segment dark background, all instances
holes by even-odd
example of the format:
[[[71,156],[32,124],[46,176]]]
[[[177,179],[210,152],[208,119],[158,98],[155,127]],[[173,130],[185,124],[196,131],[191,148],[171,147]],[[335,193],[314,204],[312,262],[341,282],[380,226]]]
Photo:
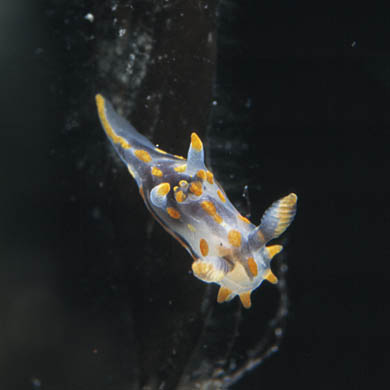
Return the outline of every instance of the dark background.
[[[384,310],[388,300],[389,145],[390,43],[390,6],[384,1],[360,5],[354,2],[264,1],[147,1],[16,1],[0,3],[1,139],[0,332],[0,389],[172,389],[177,387],[186,372],[203,379],[212,366],[241,365],[252,345],[261,339],[279,301],[276,287],[263,285],[252,295],[253,308],[240,314],[237,301],[214,307],[217,287],[204,285],[190,274],[190,259],[183,249],[150,219],[134,183],[109,146],[97,120],[93,94],[103,92],[136,127],[167,151],[185,155],[191,131],[197,130],[205,142],[207,162],[237,207],[257,224],[266,206],[293,190],[299,197],[297,218],[280,241],[285,247],[284,256],[274,264],[288,264],[289,309],[280,350],[234,385],[233,389],[253,389],[291,385],[303,388],[367,388],[383,381],[388,333]],[[214,320],[209,344],[201,341],[211,313]],[[245,185],[249,185],[250,211],[241,196]],[[232,351],[225,346],[230,339],[236,340]],[[89,13],[95,15],[92,22],[84,17]]]

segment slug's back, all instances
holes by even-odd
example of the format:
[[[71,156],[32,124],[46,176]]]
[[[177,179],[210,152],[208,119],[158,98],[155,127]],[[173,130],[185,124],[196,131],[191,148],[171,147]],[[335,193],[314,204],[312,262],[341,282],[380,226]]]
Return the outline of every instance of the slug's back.
[[[96,100],[100,121],[112,144],[138,185],[140,193],[149,211],[164,228],[185,247],[193,258],[192,269],[195,276],[207,283],[217,283],[220,287],[217,302],[228,301],[238,295],[244,307],[249,308],[251,304],[251,292],[265,280],[275,284],[277,280],[270,267],[271,259],[284,248],[279,245],[265,246],[269,241],[281,235],[288,227],[294,218],[296,210],[297,196],[292,193],[274,203],[264,214],[259,227],[254,225],[237,211],[204,163],[204,154],[203,145],[196,133],[192,133],[187,159],[166,152],[154,146],[148,139],[137,132],[131,124],[117,114],[110,103],[101,95],[97,95]]]

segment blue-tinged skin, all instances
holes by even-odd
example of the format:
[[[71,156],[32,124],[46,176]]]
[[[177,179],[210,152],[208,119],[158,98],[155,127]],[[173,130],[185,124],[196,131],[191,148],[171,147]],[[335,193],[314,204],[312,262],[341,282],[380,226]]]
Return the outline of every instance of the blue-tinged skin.
[[[276,284],[277,279],[270,269],[271,258],[283,249],[280,245],[266,246],[267,242],[279,236],[288,228],[296,213],[297,196],[292,193],[272,204],[263,216],[258,228],[237,211],[204,163],[204,152],[202,143],[196,133],[192,133],[187,159],[167,153],[157,148],[145,137],[136,131],[133,126],[117,114],[110,103],[101,95],[97,95],[96,100],[100,121],[110,141],[138,185],[140,192],[148,209],[161,225],[187,249],[193,259],[192,269],[196,277],[208,283],[214,282],[220,286],[217,302],[228,301],[238,295],[244,307],[248,309],[251,305],[250,295],[265,279]]]

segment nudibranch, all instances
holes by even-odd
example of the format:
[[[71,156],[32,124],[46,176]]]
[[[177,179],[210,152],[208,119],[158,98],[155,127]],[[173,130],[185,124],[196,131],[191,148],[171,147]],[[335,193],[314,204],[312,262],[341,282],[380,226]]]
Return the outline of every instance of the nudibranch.
[[[193,258],[192,269],[195,276],[206,283],[215,283],[220,286],[217,298],[219,303],[231,300],[238,295],[245,309],[251,307],[251,292],[265,280],[275,284],[277,280],[270,267],[271,259],[283,249],[281,245],[265,245],[271,240],[278,237],[288,228],[296,213],[297,196],[292,193],[273,203],[266,211],[257,227],[238,212],[212,174],[205,165],[203,144],[196,133],[192,133],[187,159],[166,152],[158,148],[144,136],[137,132],[131,124],[116,113],[113,107],[102,95],[98,94],[96,100],[99,118],[103,128],[110,141],[139,187],[139,191],[148,209],[158,222],[176,239],[184,246]]]

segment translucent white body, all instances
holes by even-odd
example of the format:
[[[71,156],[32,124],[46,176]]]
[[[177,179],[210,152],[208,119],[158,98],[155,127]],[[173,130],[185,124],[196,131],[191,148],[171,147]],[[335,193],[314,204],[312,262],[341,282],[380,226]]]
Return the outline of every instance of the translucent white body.
[[[273,256],[283,249],[280,245],[265,246],[268,241],[277,237],[285,231],[295,216],[297,196],[293,193],[274,203],[265,213],[259,226],[254,225],[237,211],[204,163],[204,154],[202,142],[196,134],[192,133],[187,159],[167,153],[157,148],[114,111],[112,105],[101,96],[97,94],[96,99],[100,121],[109,139],[139,186],[140,192],[148,209],[162,226],[186,248],[194,260],[192,267],[195,276],[207,283],[213,282],[220,285],[217,302],[227,301],[238,295],[245,308],[251,307],[250,293],[266,279],[275,284],[277,280],[270,268],[270,262]]]

